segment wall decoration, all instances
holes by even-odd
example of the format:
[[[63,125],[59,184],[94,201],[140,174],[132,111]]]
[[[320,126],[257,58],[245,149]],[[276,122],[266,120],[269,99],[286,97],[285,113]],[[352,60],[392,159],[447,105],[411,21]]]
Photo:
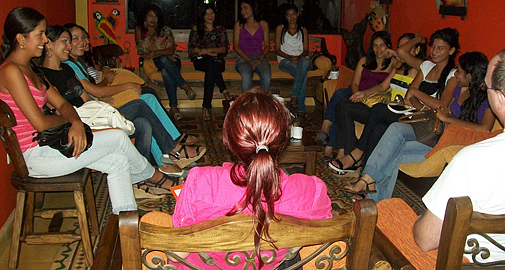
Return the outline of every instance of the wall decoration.
[[[104,16],[100,11],[96,11],[93,13],[93,17],[95,20],[95,26],[98,31],[101,35],[104,41],[104,45],[109,44],[117,44],[118,35],[117,37],[113,30],[117,27],[116,20],[120,13],[117,9],[113,9],[108,17]]]
[[[439,14],[441,14],[444,19],[446,15],[453,16],[457,16],[461,17],[461,20],[465,20],[465,18],[467,14],[467,0],[437,0],[437,6],[439,9]]]

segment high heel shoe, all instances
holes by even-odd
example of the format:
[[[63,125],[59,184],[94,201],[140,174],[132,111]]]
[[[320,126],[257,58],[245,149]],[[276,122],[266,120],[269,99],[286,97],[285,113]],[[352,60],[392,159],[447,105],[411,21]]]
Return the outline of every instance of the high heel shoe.
[[[206,121],[210,121],[211,119],[211,115],[210,108],[205,108],[204,106],[203,111],[203,120]]]
[[[342,162],[338,159],[333,160],[337,163],[338,166],[336,166],[331,161],[328,165],[331,169],[339,173],[340,174],[350,173],[354,172],[364,165],[362,164],[357,165],[363,158],[363,156],[356,160],[350,152],[349,155],[353,160],[354,161],[352,165],[350,167],[346,168],[344,168],[344,166]]]
[[[170,158],[173,163],[174,163],[182,169],[189,165],[190,164],[198,160],[206,153],[207,149],[206,147],[202,146],[197,146],[196,149],[196,156],[192,157],[189,157],[188,150],[187,152],[186,146],[183,145],[174,153],[163,154],[161,158],[161,162],[162,162],[167,159],[165,158]]]
[[[364,195],[378,192],[374,189],[375,190],[370,190],[370,185],[373,185],[377,182],[373,181],[369,183],[363,178],[359,178],[356,182],[354,182],[352,186],[346,186],[344,187],[347,193],[348,192],[357,195]],[[359,182],[361,181],[365,182],[365,190],[355,191],[351,190],[351,188]]]

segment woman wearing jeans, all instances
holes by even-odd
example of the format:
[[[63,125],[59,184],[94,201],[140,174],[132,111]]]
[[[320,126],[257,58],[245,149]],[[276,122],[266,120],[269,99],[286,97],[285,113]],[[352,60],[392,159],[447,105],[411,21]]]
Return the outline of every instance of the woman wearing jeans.
[[[259,12],[257,2],[253,0],[242,0],[240,6],[240,12],[242,16],[235,24],[234,31],[234,38],[233,43],[235,52],[240,56],[237,59],[235,69],[240,73],[242,80],[242,93],[252,88],[252,79],[255,72],[260,76],[260,87],[269,92],[271,80],[271,68],[266,56],[269,51],[269,27],[267,22],[263,20],[257,22],[256,18],[259,18]]]
[[[188,45],[189,57],[193,63],[196,70],[205,72],[204,84],[203,115],[203,119],[208,122],[211,118],[212,99],[214,88],[216,84],[226,100],[233,100],[225,85],[222,73],[225,69],[225,62],[224,57],[227,53],[229,45],[225,27],[219,26],[215,26],[214,23],[216,11],[214,6],[210,4],[204,4],[200,10],[198,21],[197,25],[193,27],[190,33]]]
[[[195,100],[196,95],[192,89],[185,81],[180,74],[181,62],[177,57],[174,57],[175,49],[174,37],[170,28],[164,25],[162,10],[157,4],[150,4],[143,8],[141,15],[144,20],[139,22],[135,29],[135,34],[136,46],[139,54],[146,59],[153,59],[158,70],[161,71],[165,89],[168,95],[170,109],[176,120],[182,119],[183,117],[178,108],[178,103],[176,91],[178,86],[184,90],[190,100]]]
[[[300,113],[300,118],[305,112],[305,98],[308,78],[307,73],[311,65],[310,61],[307,57],[309,52],[308,35],[307,29],[302,27],[298,23],[298,8],[293,4],[286,4],[284,23],[276,27],[276,37],[275,48],[279,64],[279,69],[290,74],[294,79],[291,96],[290,107]]]

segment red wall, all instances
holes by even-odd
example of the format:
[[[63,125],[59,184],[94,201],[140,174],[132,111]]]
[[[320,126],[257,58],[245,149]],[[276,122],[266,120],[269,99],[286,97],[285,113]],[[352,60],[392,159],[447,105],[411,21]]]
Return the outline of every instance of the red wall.
[[[394,44],[400,35],[406,32],[420,32],[428,38],[435,31],[447,27],[456,28],[460,33],[460,37],[461,53],[473,51],[481,51],[490,58],[499,51],[505,47],[505,36],[502,29],[503,23],[502,19],[505,8],[505,1],[486,0],[472,1],[468,1],[467,17],[463,21],[460,17],[450,16],[442,18],[438,11],[435,0],[424,1],[394,0],[390,7],[391,12],[390,17],[390,27]],[[343,28],[350,30],[354,24],[360,21],[370,11],[369,7],[371,0],[344,0],[343,11]],[[366,51],[372,33],[371,29],[367,29],[364,40],[364,46]]]
[[[0,35],[4,33],[4,22],[9,12],[14,8],[20,6],[28,6],[36,9],[47,17],[48,25],[57,24],[62,24],[70,22],[75,22],[75,2],[69,0],[57,1],[57,5],[54,0],[17,0],[15,1],[2,1],[2,8],[0,8]],[[10,174],[12,173],[13,169],[12,165],[7,165],[6,154],[4,147],[0,146],[0,199],[0,227],[3,225],[11,213],[15,206],[16,194],[16,190],[10,185]]]

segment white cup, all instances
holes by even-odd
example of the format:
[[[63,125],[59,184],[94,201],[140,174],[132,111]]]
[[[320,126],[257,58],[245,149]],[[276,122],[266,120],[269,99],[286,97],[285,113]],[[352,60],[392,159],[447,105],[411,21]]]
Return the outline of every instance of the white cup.
[[[291,129],[291,136],[294,140],[295,139],[301,140],[303,136],[303,128],[298,126],[292,126]]]
[[[330,74],[329,79],[332,80],[337,80],[339,76],[339,71],[331,71]]]
[[[283,102],[285,102],[284,98],[279,96],[274,97],[282,104],[286,104]]]
[[[280,96],[279,94],[272,94],[272,96],[276,98]]]

